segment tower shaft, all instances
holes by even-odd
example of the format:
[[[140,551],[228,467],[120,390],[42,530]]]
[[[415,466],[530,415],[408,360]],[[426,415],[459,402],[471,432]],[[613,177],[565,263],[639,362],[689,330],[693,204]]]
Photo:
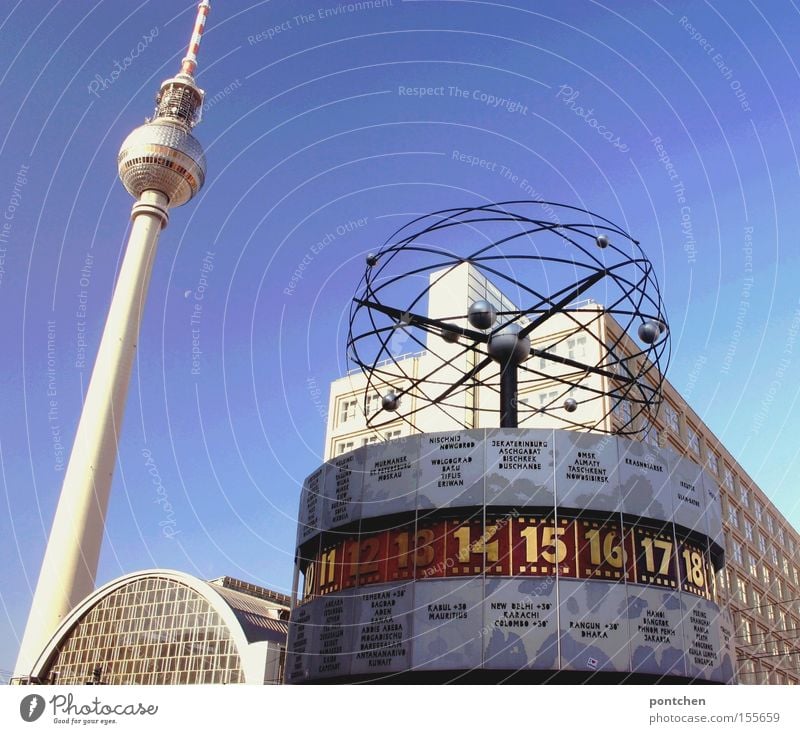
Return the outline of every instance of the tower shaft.
[[[93,590],[128,387],[138,341],[141,321],[160,231],[168,221],[168,198],[159,191],[145,190],[132,209],[132,227],[84,403],[15,670],[15,677],[28,677],[38,657],[61,622],[77,603]]]
[[[203,92],[197,87],[193,74],[197,65],[197,52],[210,6],[208,0],[200,1],[195,26],[181,72],[161,84],[154,119],[134,130],[123,142],[117,161],[121,182],[136,200],[132,213],[133,224],[84,403],[15,670],[15,679],[29,679],[33,666],[63,619],[94,587],[127,392],[160,231],[168,222],[168,209],[184,204],[195,196],[205,181],[206,159],[201,145],[190,132],[202,115]]]

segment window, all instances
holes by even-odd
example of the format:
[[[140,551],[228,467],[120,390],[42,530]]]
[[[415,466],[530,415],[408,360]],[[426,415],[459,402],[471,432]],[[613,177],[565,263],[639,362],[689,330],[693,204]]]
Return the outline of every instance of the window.
[[[361,445],[364,446],[370,445],[378,442],[379,438],[377,435],[372,435],[367,437],[362,437],[361,441]]]
[[[692,427],[687,427],[687,444],[689,449],[695,453],[699,455],[700,451],[699,442],[699,437],[696,431]]]
[[[656,448],[660,447],[659,446],[659,436],[658,431],[655,427],[651,425],[645,437],[645,441],[650,445]]]
[[[709,450],[707,458],[707,467],[710,473],[717,477],[718,474],[718,459],[715,453]]]
[[[587,336],[576,336],[578,337],[571,338],[567,340],[568,357],[571,359],[581,359],[586,357],[586,350]]]
[[[350,399],[345,399],[340,402],[339,415],[339,424],[341,424],[355,419],[358,401],[354,398],[348,398]]]
[[[746,518],[744,520],[744,530],[746,538],[749,542],[753,542],[753,525],[751,521]]]
[[[353,439],[348,441],[342,441],[337,443],[336,448],[335,454],[338,455],[354,449],[354,443]]]
[[[763,507],[760,502],[754,500],[754,510],[757,522],[761,522],[762,518]]]
[[[758,578],[758,565],[756,557],[751,553],[749,555],[749,567],[750,575],[757,580]]]
[[[771,573],[769,567],[766,565],[762,565],[762,571],[763,581],[766,587],[770,588],[771,582]]]
[[[743,556],[742,554],[743,548],[742,544],[735,540],[732,540],[732,555],[734,560],[739,564],[743,564]]]
[[[742,577],[737,577],[737,593],[739,598],[742,602],[747,603],[747,583]]]
[[[790,566],[788,558],[784,555],[782,558],[782,563],[784,575],[789,579],[791,578]]]
[[[732,471],[726,465],[724,473],[723,483],[725,487],[729,492],[733,492],[734,483]]]
[[[738,529],[739,525],[739,512],[737,507],[730,503],[729,508],[729,524],[733,527]]]
[[[387,440],[391,440],[397,438],[401,436],[401,429],[397,429],[390,431],[386,432],[385,437]]]
[[[621,357],[617,355],[614,341],[606,343],[605,347],[607,355],[606,364],[606,369],[613,374],[620,375],[625,374],[621,362]]]
[[[744,507],[749,507],[750,494],[749,490],[746,486],[742,484],[740,488],[740,493],[741,501]]]
[[[793,575],[795,586],[800,586],[800,572],[797,567],[793,567]]]
[[[753,625],[752,621],[744,617],[743,622],[743,636],[747,643],[752,643]]]
[[[679,433],[679,424],[678,415],[674,408],[670,404],[666,403],[665,406],[665,423],[674,433]]]
[[[539,362],[539,369],[544,372],[548,367],[554,363],[550,360],[540,357]],[[551,344],[553,345],[545,346],[541,347],[544,351],[550,354],[554,355],[558,354],[557,344]]]
[[[543,392],[538,394],[539,400],[539,404],[540,408],[544,408],[548,406],[555,401],[556,401],[559,395],[558,391],[552,391],[545,393]]]
[[[770,554],[771,560],[774,566],[778,567],[779,564],[778,557],[777,549],[773,545],[770,549]]]
[[[783,528],[779,528],[777,535],[779,545],[782,547],[785,545],[785,534]]]
[[[367,413],[370,414],[374,413],[380,410],[382,406],[381,397],[379,394],[375,393],[368,397],[367,402]]]
[[[762,554],[765,555],[767,551],[767,547],[766,540],[763,534],[759,533],[759,548]]]
[[[773,534],[774,532],[774,522],[773,518],[771,514],[767,514],[766,521],[768,533]]]

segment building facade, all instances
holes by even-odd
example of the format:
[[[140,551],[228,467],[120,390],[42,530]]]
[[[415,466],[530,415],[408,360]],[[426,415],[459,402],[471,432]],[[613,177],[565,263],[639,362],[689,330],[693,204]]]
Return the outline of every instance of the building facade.
[[[290,597],[228,577],[205,582],[182,572],[158,569],[133,573],[111,581],[85,598],[64,621],[37,660],[29,678],[14,681],[19,683],[72,684],[275,684],[282,682]]]
[[[520,428],[568,428],[614,432],[631,421],[642,430],[644,442],[671,449],[700,465],[718,481],[722,502],[726,565],[716,576],[717,598],[733,615],[737,678],[740,684],[797,684],[800,677],[800,535],[668,381],[662,383],[663,402],[656,416],[623,399],[615,400],[607,377],[576,375],[581,383],[573,389],[576,376],[566,367],[541,362],[541,377],[520,387],[520,413]],[[429,409],[416,414],[413,422],[398,418],[374,430],[366,421],[381,409],[381,391],[392,387],[401,389],[413,379],[430,371],[428,350],[404,353],[412,343],[400,325],[389,343],[395,369],[402,366],[394,380],[385,372],[378,389],[366,395],[367,378],[358,370],[331,383],[325,450],[327,460],[359,447],[422,432],[497,426],[497,415],[482,409],[498,404],[497,392],[483,385],[462,392],[455,407],[451,403],[446,410]],[[590,364],[601,364],[605,353],[609,370],[637,350],[613,319],[603,315],[602,306],[589,302],[576,305],[571,312],[551,318],[546,325],[531,334],[532,346]],[[471,267],[454,268],[444,279],[434,273],[428,300],[428,315],[436,319],[466,311],[466,305],[480,298],[491,301],[499,311],[514,310],[509,299]],[[470,370],[469,355],[451,365],[453,376]],[[566,397],[576,397],[580,408],[567,417],[562,407]],[[457,347],[436,343],[436,355]],[[606,397],[586,401],[585,396],[599,392]],[[466,320],[451,319],[461,326]]]

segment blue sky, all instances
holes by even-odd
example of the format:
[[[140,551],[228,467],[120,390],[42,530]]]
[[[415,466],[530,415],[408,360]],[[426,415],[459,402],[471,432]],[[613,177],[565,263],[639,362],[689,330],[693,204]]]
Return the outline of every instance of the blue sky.
[[[792,3],[655,2],[537,2],[393,1],[369,10],[327,0],[252,2],[214,0],[200,56],[199,82],[212,101],[196,134],[208,152],[208,182],[195,200],[174,212],[160,242],[130,393],[98,582],[144,567],[178,568],[206,578],[227,574],[289,591],[299,484],[321,459],[328,381],[343,374],[346,316],[367,253],[409,218],[435,209],[534,196],[588,207],[619,223],[639,239],[657,269],[672,329],[673,358],[668,377],[796,527],[800,522],[793,477],[800,471],[796,372],[800,364],[797,209],[800,17]],[[63,476],[58,444],[69,449],[127,234],[131,199],[116,178],[119,143],[149,114],[160,81],[176,72],[192,27],[195,5],[181,0],[61,2],[5,2],[0,13],[0,218],[0,330],[0,485],[3,493],[0,634],[0,671],[12,669]],[[199,311],[199,374],[191,374],[194,304]],[[305,258],[303,278],[293,283],[292,274]]]

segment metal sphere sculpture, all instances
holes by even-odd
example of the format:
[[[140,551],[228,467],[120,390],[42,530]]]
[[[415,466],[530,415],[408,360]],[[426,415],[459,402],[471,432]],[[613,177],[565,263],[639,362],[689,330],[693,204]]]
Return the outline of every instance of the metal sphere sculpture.
[[[476,207],[443,210],[418,218],[396,231],[379,250],[371,252],[349,313],[348,354],[367,379],[363,404],[368,426],[377,430],[402,420],[419,430],[436,430],[437,419],[428,420],[425,415],[439,410],[449,418],[446,424],[468,427],[515,426],[573,428],[638,436],[648,431],[661,403],[662,383],[670,355],[669,332],[654,268],[635,239],[615,223],[586,209],[549,202],[511,201]],[[369,410],[374,394],[381,396],[381,408]]]

